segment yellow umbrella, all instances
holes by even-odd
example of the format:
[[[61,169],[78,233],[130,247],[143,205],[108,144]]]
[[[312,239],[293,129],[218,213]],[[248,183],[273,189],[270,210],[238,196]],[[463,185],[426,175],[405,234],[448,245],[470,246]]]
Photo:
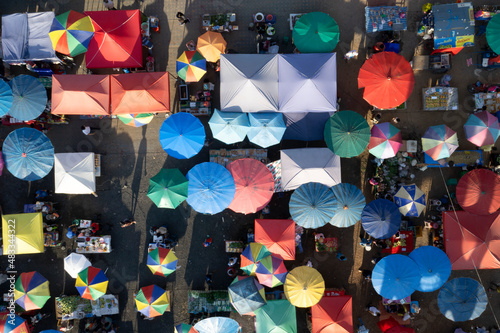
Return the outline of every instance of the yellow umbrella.
[[[284,286],[285,295],[292,305],[303,308],[311,307],[320,301],[323,296],[325,289],[325,285],[323,277],[316,269],[306,266],[301,266],[294,269],[288,273]]]
[[[210,62],[217,62],[220,58],[221,53],[225,53],[227,43],[222,36],[222,34],[217,32],[208,31],[199,37],[197,41],[197,51],[201,53],[206,60]]]

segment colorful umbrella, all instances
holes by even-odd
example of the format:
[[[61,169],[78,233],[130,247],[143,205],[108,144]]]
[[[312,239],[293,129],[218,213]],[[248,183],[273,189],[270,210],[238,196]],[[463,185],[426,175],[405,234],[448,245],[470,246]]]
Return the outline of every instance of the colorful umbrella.
[[[450,157],[453,152],[457,149],[459,144],[458,139],[456,132],[452,130],[445,125],[438,125],[429,127],[425,133],[422,138],[422,145],[424,152],[436,161],[440,159],[446,158]]]
[[[123,114],[117,115],[118,119],[119,119],[125,124],[132,127],[141,127],[148,124],[149,123],[154,119],[154,114],[152,113],[144,113],[142,114]]]
[[[225,53],[226,49],[227,43],[224,39],[221,33],[209,31],[200,36],[197,41],[197,51],[209,62],[216,62],[220,59],[221,53]]]
[[[293,220],[299,225],[305,228],[315,229],[323,226],[331,220],[335,214],[334,201],[334,197],[332,191],[325,185],[317,183],[306,183],[296,189],[291,196],[289,206],[290,213]]]
[[[492,214],[500,208],[500,176],[492,171],[485,169],[476,169],[466,173],[458,182],[456,190],[456,197],[461,207],[469,213],[479,215],[487,215]]]
[[[369,235],[377,239],[386,239],[392,237],[399,229],[402,221],[398,206],[389,200],[383,199],[378,199],[369,203],[363,210],[361,217],[361,222],[364,229]]]
[[[402,56],[394,52],[380,52],[372,55],[363,65],[360,70],[358,78],[358,88],[365,88],[363,98],[370,104],[380,109],[388,109],[397,107],[406,101],[411,94],[415,83],[413,70],[409,62]]]
[[[91,266],[91,262],[82,254],[72,253],[71,254],[64,258],[64,268],[65,270],[71,277],[76,279],[79,273],[88,267]]]
[[[214,138],[227,144],[231,144],[243,141],[250,128],[250,124],[246,113],[236,112],[220,112],[219,110],[215,109],[213,114],[209,121],[209,125]]]
[[[500,54],[500,16],[494,15],[489,21],[486,28],[486,38],[489,46],[495,53]]]
[[[165,120],[160,128],[159,139],[163,149],[171,156],[180,159],[187,159],[197,154],[203,147],[205,140],[205,130],[200,120],[189,113],[181,112],[172,115]]]
[[[230,301],[233,306],[240,315],[252,314],[255,310],[261,307],[266,304],[265,295],[263,296],[260,290],[263,290],[263,287],[257,282],[255,278],[249,277],[250,278],[238,280],[237,277],[231,284],[228,288],[228,292]]]
[[[30,331],[27,324],[26,320],[22,318],[15,314],[5,314],[0,314],[0,333],[29,333]]]
[[[362,153],[369,144],[371,135],[370,128],[366,120],[359,114],[353,111],[338,111],[328,119],[325,125],[324,134],[325,141],[329,149],[341,157],[355,157]]]
[[[157,247],[157,248],[150,252],[147,259],[147,265],[153,274],[165,277],[172,273],[176,270],[178,259],[175,254],[171,249],[166,249],[161,247]]]
[[[54,18],[49,34],[54,50],[60,53],[73,57],[86,52],[90,41],[94,34],[94,28],[92,23],[90,17],[72,10],[59,15]]]
[[[20,75],[13,78],[9,83],[12,90],[13,101],[9,113],[13,117],[20,120],[25,121],[36,119],[45,109],[47,102],[47,91],[40,81],[34,77],[29,75]]]
[[[455,322],[460,322],[472,320],[480,316],[486,308],[488,303],[488,297],[484,288],[479,282],[473,279],[464,277],[460,277],[449,281],[442,287],[438,295],[438,305],[441,312],[445,317]]]
[[[17,280],[16,279],[14,294],[14,299],[17,304],[27,311],[41,309],[50,297],[49,287],[49,283],[47,279],[37,272],[21,273]]]
[[[177,59],[176,68],[177,73],[180,78],[186,82],[197,82],[205,75],[206,71],[206,59],[197,51],[184,51],[181,56]]]
[[[175,327],[175,332],[173,333],[199,333],[193,326],[186,324],[183,323],[176,326]]]
[[[271,255],[260,260],[255,272],[258,279],[259,283],[268,287],[273,288],[283,284],[285,281],[287,273],[288,273],[283,260],[278,258]]]
[[[6,115],[10,110],[13,103],[13,95],[11,87],[4,80],[0,80],[0,117]]]
[[[481,111],[470,115],[464,126],[464,128],[467,140],[479,147],[486,145],[493,145],[496,141],[500,135],[500,131],[498,119],[488,111]]]
[[[235,196],[228,208],[236,212],[246,214],[254,213],[264,208],[270,201],[274,192],[274,182],[272,174],[266,166],[261,162],[257,160],[249,158],[244,158],[231,162],[227,167],[234,179],[235,183]]]
[[[415,289],[422,292],[431,292],[437,290],[447,281],[451,273],[452,266],[450,260],[444,251],[434,246],[422,246],[412,251],[409,256],[418,266],[420,273],[420,280]]]
[[[188,194],[188,181],[184,175],[177,169],[161,169],[156,175],[150,178],[147,196],[155,203],[158,208],[165,208],[174,209],[186,199]]]
[[[418,217],[426,207],[426,203],[425,194],[414,184],[409,185],[405,185],[401,186],[397,192],[394,197],[394,201],[399,208],[400,213],[405,216]]]
[[[284,292],[286,297],[292,305],[303,308],[310,307],[318,303],[323,296],[325,289],[325,283],[323,277],[316,269],[306,266],[300,266],[295,268],[287,274],[286,280],[284,284]]]
[[[334,50],[339,40],[339,27],[334,19],[326,13],[318,12],[312,12],[301,16],[295,25],[292,33],[293,43],[301,53],[328,53]]]
[[[196,211],[205,214],[216,214],[222,211],[229,206],[233,199],[235,194],[235,182],[230,172],[221,165],[211,162],[205,162],[195,166],[188,172],[187,177],[189,181],[187,203]]]
[[[371,128],[371,136],[368,147],[370,153],[376,157],[383,159],[390,158],[395,156],[399,150],[402,144],[402,139],[400,130],[391,124],[389,122],[376,124]]]
[[[240,327],[238,323],[234,320],[229,318],[221,317],[212,317],[201,320],[193,326],[199,333],[236,333],[240,332]]]
[[[75,285],[82,298],[93,300],[96,300],[105,294],[107,289],[108,284],[108,280],[104,273],[103,273],[101,269],[90,266],[79,273],[78,274]]]
[[[413,260],[406,256],[398,254],[393,254],[381,259],[375,266],[372,272],[372,283],[375,290],[381,296],[390,300],[400,300],[411,295],[418,287],[420,279],[419,269],[417,265]]]
[[[54,162],[54,148],[48,137],[40,131],[30,128],[20,128],[10,133],[4,141],[2,152],[6,167],[14,176],[22,180],[32,181],[40,179],[46,176],[52,169]]]
[[[263,245],[259,243],[250,243],[241,254],[241,263],[240,267],[243,271],[249,275],[254,276],[258,265],[261,260],[269,256],[271,256],[271,252]]]
[[[349,227],[357,223],[361,218],[362,211],[366,204],[366,200],[361,191],[354,185],[346,183],[340,183],[331,188],[334,198],[334,215],[330,222],[330,224],[340,228],[344,228]]]
[[[266,148],[280,143],[286,129],[286,125],[283,119],[283,115],[280,113],[249,113],[248,116],[250,124],[250,128],[247,134],[249,141],[261,147]]]
[[[160,316],[165,312],[169,305],[169,303],[166,292],[165,290],[155,285],[149,285],[151,286],[142,287],[139,291],[135,297],[135,303],[138,311],[148,318]]]

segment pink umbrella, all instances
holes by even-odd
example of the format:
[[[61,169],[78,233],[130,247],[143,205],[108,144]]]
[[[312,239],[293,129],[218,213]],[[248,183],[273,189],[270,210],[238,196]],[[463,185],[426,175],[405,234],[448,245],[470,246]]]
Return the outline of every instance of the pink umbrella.
[[[371,135],[368,147],[370,153],[375,156],[382,159],[394,157],[399,150],[402,144],[402,139],[400,130],[395,127],[387,122],[374,125],[371,130]]]
[[[500,135],[500,129],[498,119],[493,115],[487,111],[482,111],[470,115],[464,126],[465,133],[467,138],[467,140],[480,147],[486,145],[493,145],[497,139]]]

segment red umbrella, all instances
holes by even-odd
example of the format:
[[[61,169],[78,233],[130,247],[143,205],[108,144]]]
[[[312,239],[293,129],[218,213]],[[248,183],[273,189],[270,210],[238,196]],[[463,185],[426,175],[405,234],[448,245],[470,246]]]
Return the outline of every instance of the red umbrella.
[[[458,183],[456,191],[456,195],[458,202],[463,209],[472,214],[481,215],[488,215],[493,213],[500,208],[500,176],[492,171],[485,169],[476,169],[469,172],[462,177]]]
[[[246,158],[234,161],[227,166],[235,181],[236,189],[234,198],[229,207],[233,211],[245,214],[254,213],[264,208],[270,201],[273,195],[274,183],[273,176],[267,167],[263,163],[254,159]]]
[[[360,70],[358,78],[358,88],[365,88],[363,97],[370,104],[380,109],[389,109],[399,106],[407,100],[413,89],[415,81],[412,67],[405,58],[393,52],[381,52],[375,54],[364,63]]]

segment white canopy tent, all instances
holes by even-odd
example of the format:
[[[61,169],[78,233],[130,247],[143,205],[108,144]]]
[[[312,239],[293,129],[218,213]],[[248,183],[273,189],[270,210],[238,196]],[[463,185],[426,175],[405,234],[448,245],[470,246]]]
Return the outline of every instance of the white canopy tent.
[[[55,172],[55,193],[78,194],[91,194],[96,191],[95,170],[95,154],[91,152],[86,152],[84,153],[61,153],[55,154],[54,168]]]
[[[289,149],[280,151],[281,159],[281,176],[282,188],[286,191],[293,190],[306,183],[314,182],[323,184],[330,187],[335,185],[341,183],[341,161],[340,157],[327,148],[302,148],[300,149]]]
[[[65,270],[71,277],[76,279],[79,273],[88,267],[91,266],[91,262],[82,254],[72,253],[71,254],[64,258],[64,268]]]

